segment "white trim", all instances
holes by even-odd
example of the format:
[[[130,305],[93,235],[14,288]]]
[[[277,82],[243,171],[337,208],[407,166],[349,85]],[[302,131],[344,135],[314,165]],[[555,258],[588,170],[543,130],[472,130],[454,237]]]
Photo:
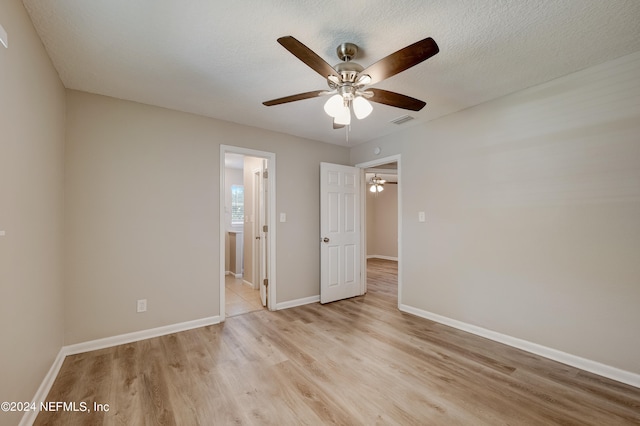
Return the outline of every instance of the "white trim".
[[[268,292],[268,310],[277,310],[275,301],[277,293],[276,252],[276,154],[271,152],[262,151],[246,148],[221,144],[220,147],[220,166],[219,206],[220,218],[219,216],[220,235],[220,254],[225,253],[225,240],[223,236],[226,231],[224,220],[225,214],[225,202],[224,198],[225,188],[225,153],[234,153],[254,157],[263,158],[268,160],[269,175],[268,184],[269,202],[268,211],[269,246],[268,277],[269,281]],[[226,315],[225,310],[225,287],[224,283],[225,259],[225,255],[220,255],[219,300],[220,303],[219,312],[220,321],[224,321]]]
[[[375,258],[384,260],[397,261],[398,261],[398,257],[387,256],[383,255],[367,255],[366,258],[368,259]]]
[[[57,376],[64,361],[67,356],[124,344],[197,328],[220,323],[220,316],[214,316],[196,320],[188,321],[150,329],[103,338],[62,347],[52,365],[38,389],[32,401],[38,406],[45,400]],[[38,410],[25,412],[18,426],[25,426],[32,425],[38,414]]]
[[[242,283],[252,288],[253,290],[254,288],[254,287],[253,283],[252,283],[248,281],[243,279]]]
[[[110,347],[174,333],[220,323],[220,316],[213,316],[205,318],[178,323],[160,327],[133,332],[84,342],[63,347],[65,351],[65,355],[71,355]]]
[[[243,274],[242,273],[238,274],[234,274],[232,273],[236,279],[240,279],[243,278]]]
[[[58,353],[53,363],[38,389],[32,400],[35,405],[39,407],[41,402],[44,402],[58,374],[66,356],[65,347],[62,347]],[[19,426],[27,426],[33,424],[39,412],[38,410],[30,410],[25,412],[19,423]]]
[[[397,191],[397,208],[398,212],[397,227],[398,243],[397,241],[398,258],[397,256],[398,268],[397,278],[398,284],[398,308],[402,299],[403,284],[402,259],[402,253],[403,249],[402,242],[402,189],[402,185],[401,154],[398,154],[357,164],[354,166],[362,169],[362,179],[365,180],[364,173],[364,169],[394,162],[397,162],[397,174],[398,178]],[[365,214],[366,204],[366,185],[364,185],[365,190],[362,191],[363,197],[363,207],[361,210],[361,228],[363,253],[366,248],[366,218]],[[365,286],[364,287],[366,292],[366,256],[362,254],[362,267],[364,271]]]
[[[640,374],[627,371],[591,360],[567,353],[541,345],[480,327],[423,310],[407,305],[402,304],[398,307],[402,311],[424,318],[507,345],[553,360],[614,380],[636,387],[640,388]]]
[[[320,301],[320,295],[315,295],[317,296],[312,296],[304,298],[278,303],[276,305],[276,310],[279,310],[291,308],[308,304],[319,303]]]

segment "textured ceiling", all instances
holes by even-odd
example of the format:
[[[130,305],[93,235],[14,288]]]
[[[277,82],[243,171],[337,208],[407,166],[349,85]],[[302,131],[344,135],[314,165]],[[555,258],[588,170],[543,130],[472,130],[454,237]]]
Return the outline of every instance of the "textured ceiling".
[[[348,145],[358,144],[507,94],[633,52],[640,51],[640,0],[356,0],[346,1],[288,0],[221,1],[217,0],[26,0],[23,1],[65,87],[184,111],[346,146],[345,130],[332,130],[331,119],[323,112],[324,97],[269,107],[262,106],[263,101],[303,92],[326,89],[326,81],[276,42],[279,36],[292,35],[333,65],[339,62],[334,50],[342,42],[354,42],[362,49],[356,61],[365,67],[397,50],[429,36],[437,42],[441,52],[425,62],[374,86],[412,96],[428,102],[423,111],[410,113],[417,119],[400,126],[388,122],[409,112],[377,103],[368,119],[352,121]]]

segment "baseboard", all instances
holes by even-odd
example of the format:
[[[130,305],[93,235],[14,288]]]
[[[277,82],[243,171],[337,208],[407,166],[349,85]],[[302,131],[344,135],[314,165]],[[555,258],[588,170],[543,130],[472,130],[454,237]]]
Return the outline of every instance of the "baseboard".
[[[399,310],[446,325],[467,332],[501,343],[574,367],[617,381],[636,387],[640,388],[640,374],[634,373],[594,361],[521,339],[476,326],[403,304],[399,304]]]
[[[254,287],[253,283],[250,282],[243,279],[243,284],[244,284],[252,288],[253,290],[254,288]]]
[[[45,400],[57,376],[66,356],[101,349],[146,339],[188,330],[205,326],[217,324],[221,323],[219,315],[205,318],[134,332],[65,346],[61,348],[54,362],[37,391],[32,401],[38,406]],[[38,414],[38,410],[25,412],[18,426],[27,426],[33,424]]]
[[[315,295],[317,296],[312,296],[304,298],[292,300],[290,301],[278,303],[276,305],[276,310],[279,310],[291,308],[308,304],[316,303],[320,301],[320,295]]]
[[[44,378],[35,395],[32,401],[38,408],[41,402],[44,402],[58,374],[66,356],[65,350],[63,346],[58,353],[52,365]],[[40,410],[30,410],[25,412],[18,426],[28,426],[33,424]]]
[[[380,255],[367,255],[366,258],[369,259],[374,258],[393,261],[398,261],[398,259],[399,258],[395,257]]]
[[[63,347],[65,351],[65,355],[71,355],[110,347],[142,340],[174,333],[201,327],[220,323],[220,316],[214,316],[205,318],[144,330],[114,336],[70,345]]]

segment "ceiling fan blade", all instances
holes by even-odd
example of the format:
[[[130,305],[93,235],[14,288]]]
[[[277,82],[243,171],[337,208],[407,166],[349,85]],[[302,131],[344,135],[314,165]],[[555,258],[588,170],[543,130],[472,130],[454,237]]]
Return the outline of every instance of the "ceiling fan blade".
[[[426,104],[426,103],[420,100],[394,92],[373,88],[368,88],[367,91],[373,93],[373,96],[369,97],[368,100],[374,102],[409,110],[418,111],[422,109]]]
[[[295,56],[314,70],[324,78],[326,78],[331,75],[338,76],[336,70],[314,52],[292,36],[285,36],[277,39],[279,43]]]
[[[367,84],[374,84],[397,74],[426,60],[439,52],[439,48],[434,40],[430,37],[403,48],[371,65],[361,72],[360,75],[365,74],[371,76],[371,82]]]
[[[331,92],[324,90],[317,90],[319,91],[314,91],[302,93],[285,97],[263,102],[263,105],[267,106],[271,106],[297,101],[317,97]]]

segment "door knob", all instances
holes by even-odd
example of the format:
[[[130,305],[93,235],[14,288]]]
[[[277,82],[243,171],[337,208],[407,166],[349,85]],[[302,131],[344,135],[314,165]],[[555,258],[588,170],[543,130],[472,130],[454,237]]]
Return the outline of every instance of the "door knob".
[[[324,237],[322,241],[325,243],[327,243],[331,240],[329,238],[325,237]]]

